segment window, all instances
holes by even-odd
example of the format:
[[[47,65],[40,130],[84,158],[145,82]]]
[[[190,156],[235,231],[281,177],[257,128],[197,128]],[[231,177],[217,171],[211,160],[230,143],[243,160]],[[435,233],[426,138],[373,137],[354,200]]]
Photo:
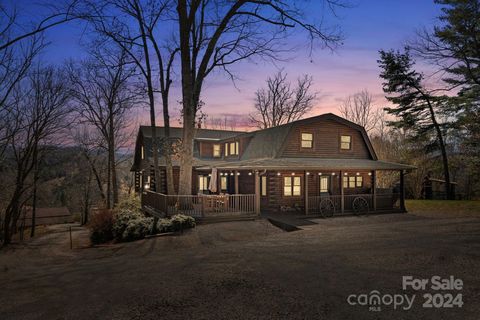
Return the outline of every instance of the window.
[[[320,193],[325,193],[329,192],[329,177],[327,176],[321,176],[320,179]]]
[[[145,159],[144,146],[141,146],[141,159]]]
[[[208,186],[209,182],[208,176],[204,175],[200,175],[199,178],[199,191],[204,191],[208,190]]]
[[[284,177],[284,196],[300,196],[301,194],[301,178],[299,177]]]
[[[265,176],[261,176],[260,185],[261,183],[261,196],[267,196],[267,177]]]
[[[361,176],[348,176],[350,177],[344,176],[343,179],[343,187],[346,188],[359,188],[363,187],[363,177]]]
[[[224,150],[225,156],[228,156],[228,143],[225,143],[225,147]]]
[[[363,177],[361,176],[357,176],[356,179],[356,187],[360,188],[363,187]]]
[[[304,148],[312,148],[313,146],[313,134],[309,133],[302,133],[301,136],[301,147]]]
[[[231,142],[230,145],[229,154],[232,155],[238,155],[238,142]]]
[[[220,188],[222,191],[227,190],[227,177],[225,176],[221,176],[220,179]]]
[[[239,153],[239,142],[235,142],[236,152],[237,156]]]
[[[214,144],[213,147],[213,157],[220,157],[221,155],[221,148],[220,144]]]
[[[342,135],[340,141],[340,146],[342,150],[350,150],[351,148],[351,136],[347,135]]]

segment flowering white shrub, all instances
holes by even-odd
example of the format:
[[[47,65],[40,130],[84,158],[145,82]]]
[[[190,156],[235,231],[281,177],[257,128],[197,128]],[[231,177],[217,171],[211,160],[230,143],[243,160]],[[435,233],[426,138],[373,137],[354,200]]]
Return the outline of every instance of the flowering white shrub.
[[[195,227],[195,219],[192,217],[186,215],[180,214],[178,214],[173,216],[169,219],[160,219],[157,224],[157,229],[161,232],[170,232],[181,231],[181,230]]]
[[[116,239],[122,241],[131,241],[143,238],[152,231],[153,223],[153,218],[146,217],[140,212],[127,209],[123,209],[118,211],[116,215],[115,220],[113,227],[113,233]]]

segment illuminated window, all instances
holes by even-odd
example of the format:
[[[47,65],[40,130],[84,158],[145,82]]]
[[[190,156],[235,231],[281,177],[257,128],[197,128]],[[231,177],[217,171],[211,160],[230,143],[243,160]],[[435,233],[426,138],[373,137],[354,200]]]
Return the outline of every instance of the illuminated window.
[[[343,179],[343,188],[359,188],[363,187],[363,177],[361,176],[348,176],[350,177],[344,176]]]
[[[340,141],[340,146],[342,150],[350,150],[351,148],[351,136],[347,135],[342,135]]]
[[[228,156],[228,143],[225,143],[224,148],[224,152],[225,156]]]
[[[239,153],[239,142],[235,142],[236,154],[237,156]]]
[[[329,192],[329,177],[325,176],[321,176],[320,179],[320,192],[323,193]]]
[[[313,146],[313,134],[309,133],[302,133],[301,136],[301,147],[304,148],[312,148]]]
[[[357,176],[356,179],[356,187],[360,187],[359,188],[363,187],[363,177],[361,176]]]
[[[208,183],[209,181],[208,176],[204,175],[201,175],[197,178],[199,178],[199,191],[204,191],[208,190]]]
[[[220,179],[220,189],[223,190],[227,190],[227,177],[225,176],[221,176]]]
[[[355,188],[356,186],[356,177],[354,176],[350,176],[349,179],[349,188]]]
[[[301,194],[301,178],[299,177],[284,177],[284,196],[300,196]]]
[[[213,157],[220,157],[221,155],[221,148],[220,144],[214,144],[213,147]]]
[[[267,196],[267,177],[265,176],[261,176],[261,181],[260,179],[261,187],[261,196]]]
[[[238,142],[231,142],[230,145],[230,155],[238,155]]]
[[[144,148],[145,147],[141,146],[141,159],[145,159]]]

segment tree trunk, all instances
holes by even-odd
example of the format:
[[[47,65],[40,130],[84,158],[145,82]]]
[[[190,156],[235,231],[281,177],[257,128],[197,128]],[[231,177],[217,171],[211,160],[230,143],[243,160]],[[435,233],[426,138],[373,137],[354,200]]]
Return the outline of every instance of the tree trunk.
[[[111,205],[111,160],[109,155],[107,158],[107,190],[106,207],[107,209],[111,209],[112,208]]]
[[[440,126],[436,120],[435,113],[433,107],[429,101],[428,103],[431,119],[436,131],[438,141],[439,141],[442,158],[443,167],[445,183],[445,192],[447,200],[452,200],[453,196],[451,190],[449,168],[448,162],[448,158],[444,141]]]
[[[114,122],[113,111],[111,107],[111,113],[109,123],[109,139],[108,143],[109,143],[108,149],[110,166],[111,170],[111,180],[113,195],[113,208],[118,204],[119,197],[118,192],[119,194],[118,185],[115,158],[115,137]]]
[[[34,154],[33,153],[34,169],[33,185],[32,206],[32,212],[31,231],[30,236],[32,239],[35,235],[36,219],[37,195],[37,191],[38,173],[38,147],[35,147]]]
[[[164,154],[166,165],[167,194],[171,195],[175,194],[175,190],[174,181],[172,160],[171,159],[172,147],[170,139],[170,124],[168,104],[169,104],[168,92],[163,93],[162,95],[163,109],[164,127],[166,143],[166,147],[169,150],[164,150]]]

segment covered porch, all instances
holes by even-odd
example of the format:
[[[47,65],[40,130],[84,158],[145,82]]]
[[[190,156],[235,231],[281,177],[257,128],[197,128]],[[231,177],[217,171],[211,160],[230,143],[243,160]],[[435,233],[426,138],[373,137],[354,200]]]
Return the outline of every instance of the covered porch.
[[[199,177],[199,192],[202,192],[202,184],[208,183],[212,176],[212,170],[216,169],[216,176],[218,187],[217,195],[252,195],[256,213],[273,213],[277,212],[301,214],[308,216],[323,216],[327,217],[339,214],[377,212],[405,212],[405,174],[415,167],[399,164],[380,161],[360,159],[319,159],[283,158],[233,162],[219,164],[215,167],[209,166],[200,167],[196,169]],[[204,192],[210,194],[209,189]]]

